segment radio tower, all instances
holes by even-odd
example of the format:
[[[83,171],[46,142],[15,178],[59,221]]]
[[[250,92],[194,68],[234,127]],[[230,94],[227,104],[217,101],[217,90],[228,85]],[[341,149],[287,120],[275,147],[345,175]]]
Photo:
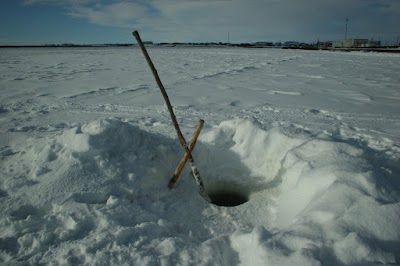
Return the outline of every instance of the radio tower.
[[[346,18],[345,31],[345,39],[347,39],[348,24],[348,18]]]

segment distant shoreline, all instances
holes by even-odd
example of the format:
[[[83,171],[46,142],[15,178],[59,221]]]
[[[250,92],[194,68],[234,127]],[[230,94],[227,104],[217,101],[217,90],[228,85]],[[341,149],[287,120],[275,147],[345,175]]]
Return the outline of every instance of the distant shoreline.
[[[318,51],[316,50],[331,51],[336,51],[349,52],[353,51],[368,52],[393,53],[400,53],[400,47],[395,47],[391,46],[387,47],[373,47],[351,48],[331,48],[333,47],[323,48],[310,46],[304,47],[296,47],[274,46],[262,46],[254,44],[245,43],[239,44],[213,43],[164,43],[160,44],[149,44],[146,46],[153,47],[166,47],[170,48],[179,47],[192,48],[200,47],[221,48],[232,47],[251,48],[255,48],[259,49],[261,48],[268,49],[303,50]],[[84,45],[66,44],[61,45],[0,45],[0,49],[9,48],[74,48],[94,48],[133,47],[137,47],[137,44],[116,44]]]
[[[86,45],[80,45],[71,44],[67,45],[0,45],[0,48],[95,48],[114,47],[125,47],[136,46],[133,44],[119,44],[115,45],[111,44],[110,45],[106,44],[102,45],[90,45],[92,44]]]

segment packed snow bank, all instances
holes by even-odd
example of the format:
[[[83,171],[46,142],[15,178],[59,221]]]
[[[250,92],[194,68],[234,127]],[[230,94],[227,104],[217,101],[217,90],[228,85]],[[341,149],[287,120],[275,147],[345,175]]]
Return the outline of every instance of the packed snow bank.
[[[227,186],[235,182],[239,189],[246,188],[250,194],[262,190],[262,195],[275,194],[275,217],[268,217],[258,213],[254,220],[264,219],[273,221],[270,232],[263,227],[257,227],[250,233],[237,231],[231,238],[233,248],[239,253],[240,260],[246,264],[251,262],[255,265],[270,263],[274,265],[298,264],[301,260],[304,264],[325,263],[339,264],[392,263],[398,262],[400,231],[400,210],[399,195],[378,165],[368,159],[372,151],[353,146],[348,143],[335,140],[324,135],[314,136],[301,133],[285,132],[284,128],[275,128],[265,131],[259,123],[246,120],[225,121],[201,139],[215,146],[220,150],[230,150],[239,157],[236,161],[218,153],[209,155],[206,164],[209,169],[213,169],[215,178],[210,183],[221,181]],[[242,170],[238,170],[238,162],[242,163]],[[251,200],[262,200],[262,196],[254,199],[250,196]],[[274,186],[278,189],[267,189]]]
[[[226,121],[205,131],[195,149],[194,156],[209,193],[221,190],[238,191],[247,197],[248,201],[238,206],[230,208],[209,204],[197,194],[194,182],[184,172],[174,191],[167,191],[166,185],[183,153],[178,141],[160,134],[151,133],[123,120],[114,118],[97,120],[65,130],[60,134],[49,135],[14,144],[3,160],[14,165],[2,187],[7,208],[3,208],[0,220],[1,227],[0,258],[2,262],[16,262],[74,264],[206,265],[213,264],[236,265],[269,265],[398,263],[400,251],[400,196],[390,183],[388,175],[374,159],[381,153],[326,135],[317,135],[295,128],[264,125],[253,119],[238,119]],[[392,178],[400,173],[391,171]]]
[[[162,186],[166,181],[162,179],[164,174],[171,171],[174,166],[172,162],[177,160],[176,150],[173,149],[172,140],[156,134],[152,134],[142,130],[137,127],[115,119],[101,119],[70,129],[65,130],[63,134],[45,139],[41,138],[28,140],[24,147],[18,147],[21,151],[20,155],[22,163],[20,171],[27,170],[26,178],[37,185],[30,187],[35,191],[31,196],[36,197],[35,201],[44,204],[51,202],[60,203],[68,193],[75,193],[72,197],[84,197],[76,195],[80,192],[94,192],[101,191],[106,194],[120,193],[119,190],[129,189],[133,190],[140,189],[137,185]],[[13,189],[12,184],[5,189]],[[11,184],[16,180],[10,179]]]
[[[282,159],[286,156],[287,152],[303,142],[303,138],[291,138],[283,134],[276,128],[266,131],[262,129],[260,124],[255,120],[244,120],[238,119],[223,122],[212,130],[202,135],[200,139],[203,143],[209,145],[203,145],[198,148],[199,156],[201,158],[200,167],[204,176],[208,190],[223,188],[230,189],[228,188],[236,189],[248,194],[275,186],[279,180],[279,172],[282,168],[281,163]]]

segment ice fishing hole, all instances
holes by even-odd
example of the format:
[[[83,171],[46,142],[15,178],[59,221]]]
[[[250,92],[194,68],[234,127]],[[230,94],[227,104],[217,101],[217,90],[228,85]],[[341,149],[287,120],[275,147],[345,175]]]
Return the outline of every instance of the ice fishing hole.
[[[214,189],[209,192],[208,195],[212,203],[219,206],[232,207],[240,205],[248,201],[249,199],[248,195],[245,193],[239,190],[229,189],[223,188],[225,189]]]

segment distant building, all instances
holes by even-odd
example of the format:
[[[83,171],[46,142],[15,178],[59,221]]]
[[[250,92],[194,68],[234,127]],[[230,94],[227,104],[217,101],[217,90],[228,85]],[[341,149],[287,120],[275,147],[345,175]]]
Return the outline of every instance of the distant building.
[[[376,41],[372,39],[366,44],[366,47],[380,47],[381,45],[381,41]]]
[[[265,47],[273,46],[273,43],[271,42],[257,42],[253,44],[256,46]]]
[[[368,43],[368,39],[344,39],[340,40],[337,40],[332,43],[332,46],[335,48],[351,48],[366,47],[366,46]]]
[[[299,42],[293,41],[288,41],[284,42],[283,46],[286,47],[298,47],[300,46]]]
[[[325,41],[321,42],[319,40],[316,44],[317,47],[324,49],[332,47],[332,42],[330,41]]]

